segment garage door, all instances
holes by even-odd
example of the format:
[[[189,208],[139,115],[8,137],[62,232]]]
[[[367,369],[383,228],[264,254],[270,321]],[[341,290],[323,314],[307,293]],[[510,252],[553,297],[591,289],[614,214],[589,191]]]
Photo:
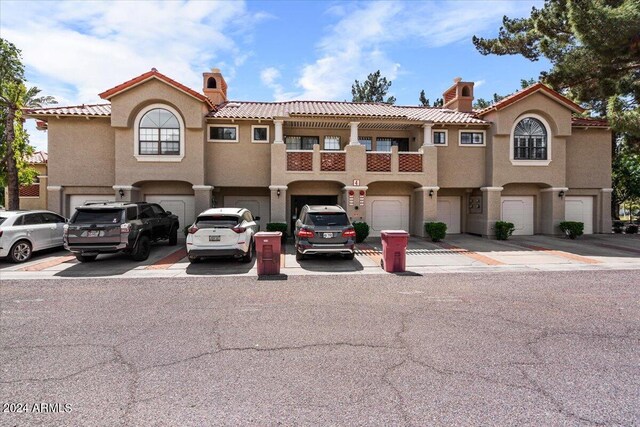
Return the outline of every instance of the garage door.
[[[458,234],[462,231],[460,227],[461,221],[461,211],[460,209],[461,201],[460,197],[451,197],[447,196],[443,197],[438,196],[437,205],[437,217],[439,222],[444,222],[447,226],[447,234]]]
[[[75,208],[83,205],[87,203],[98,203],[111,202],[115,201],[115,195],[71,195],[69,203],[69,211],[66,213],[69,217],[75,213]]]
[[[254,217],[260,217],[259,223],[261,231],[266,231],[266,224],[270,222],[270,196],[224,196],[224,207],[230,207],[245,208],[252,212]]]
[[[565,199],[565,221],[573,221],[582,222],[584,225],[584,234],[593,234],[593,197],[585,197],[567,196]]]
[[[514,235],[533,235],[534,231],[534,219],[533,196],[514,196],[510,197],[501,197],[501,220],[513,223],[515,227]]]
[[[163,207],[166,211],[170,211],[174,214],[178,216],[180,224],[180,229],[183,229],[185,226],[193,224],[195,217],[195,201],[194,196],[186,195],[161,195],[155,196],[147,195],[145,199],[147,202],[156,203]]]
[[[370,227],[370,236],[380,236],[381,230],[402,230],[409,231],[409,196],[373,196],[367,197],[366,208],[366,221]]]

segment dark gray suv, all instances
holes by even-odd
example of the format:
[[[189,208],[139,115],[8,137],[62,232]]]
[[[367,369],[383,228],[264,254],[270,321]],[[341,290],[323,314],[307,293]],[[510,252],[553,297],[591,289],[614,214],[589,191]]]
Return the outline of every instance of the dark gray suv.
[[[294,234],[295,238],[296,260],[303,260],[306,255],[323,254],[341,254],[346,259],[353,259],[356,235],[355,230],[342,206],[306,205],[301,210],[298,220],[296,221]]]

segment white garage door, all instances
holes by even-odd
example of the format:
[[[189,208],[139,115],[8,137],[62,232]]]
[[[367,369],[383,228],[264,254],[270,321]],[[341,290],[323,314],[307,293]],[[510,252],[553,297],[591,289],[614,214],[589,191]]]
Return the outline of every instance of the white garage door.
[[[111,202],[115,201],[115,195],[72,195],[70,196],[68,216],[72,216],[75,212],[76,207],[82,206],[87,203],[98,203]]]
[[[186,195],[159,195],[155,196],[147,195],[145,199],[147,202],[156,203],[163,207],[167,211],[171,211],[173,214],[178,216],[180,224],[180,231],[186,226],[193,224],[195,217],[195,201],[194,196]]]
[[[402,230],[409,231],[409,196],[373,196],[367,197],[366,208],[367,206],[366,217],[366,221],[370,227],[370,236],[380,236],[381,230]]]
[[[460,209],[461,201],[460,197],[451,197],[447,196],[443,197],[439,196],[437,202],[437,217],[439,222],[444,222],[447,226],[447,234],[459,234],[461,231],[461,211]]]
[[[510,196],[501,198],[501,220],[513,223],[515,227],[514,235],[533,235],[534,231],[534,217],[533,196]]]
[[[593,234],[593,197],[585,197],[567,196],[565,199],[565,221],[575,221],[584,223],[584,234]]]
[[[254,217],[260,217],[259,223],[261,231],[266,231],[266,224],[270,222],[270,197],[266,196],[224,196],[224,207],[230,207],[245,208],[252,212]]]

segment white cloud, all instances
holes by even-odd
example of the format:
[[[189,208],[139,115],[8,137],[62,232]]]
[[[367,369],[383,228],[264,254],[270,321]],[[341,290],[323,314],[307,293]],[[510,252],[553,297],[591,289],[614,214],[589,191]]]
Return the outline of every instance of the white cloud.
[[[481,86],[485,85],[486,81],[487,80],[482,79],[474,82],[474,87],[477,88]]]

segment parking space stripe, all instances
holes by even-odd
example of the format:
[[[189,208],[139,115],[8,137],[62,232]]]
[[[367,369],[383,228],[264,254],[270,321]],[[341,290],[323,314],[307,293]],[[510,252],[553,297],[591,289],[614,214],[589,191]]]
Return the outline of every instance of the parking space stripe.
[[[451,250],[462,255],[466,256],[475,260],[483,263],[487,265],[493,265],[493,266],[506,264],[495,259],[479,253],[462,248],[456,246],[445,242],[437,242],[435,244],[445,249]]]
[[[531,249],[535,251],[544,252],[556,256],[567,259],[584,263],[589,264],[600,264],[601,262],[597,260],[579,255],[567,252],[556,250],[554,250],[540,246],[527,244],[518,242],[513,242],[516,244],[525,248]]]
[[[182,248],[173,252],[161,259],[150,265],[146,267],[146,269],[155,270],[160,270],[167,269],[187,256],[186,248]]]
[[[67,256],[62,256],[49,259],[45,261],[30,265],[26,267],[20,269],[17,271],[41,271],[58,265],[75,259],[75,255],[65,255]]]

